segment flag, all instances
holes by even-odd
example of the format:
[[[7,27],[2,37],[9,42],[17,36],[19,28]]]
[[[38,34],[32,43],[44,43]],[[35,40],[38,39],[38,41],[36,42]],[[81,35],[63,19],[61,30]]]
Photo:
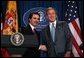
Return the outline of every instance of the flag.
[[[17,10],[17,6],[16,1],[8,1],[7,6],[5,18],[4,27],[3,31],[3,35],[11,35],[15,33],[16,32],[18,32],[18,19]]]
[[[76,57],[82,57],[83,56],[83,52],[80,48],[80,46],[83,42],[82,41],[81,30],[79,21],[78,10],[78,6],[76,1],[67,1],[66,4],[66,10],[65,17],[65,21],[68,22],[69,27],[72,34],[72,52],[75,58]]]
[[[1,48],[1,57],[10,57],[10,53],[8,52],[6,48]]]

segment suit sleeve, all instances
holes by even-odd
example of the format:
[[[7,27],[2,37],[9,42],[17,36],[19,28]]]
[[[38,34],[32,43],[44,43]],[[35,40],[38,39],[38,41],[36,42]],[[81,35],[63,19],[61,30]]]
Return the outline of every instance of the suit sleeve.
[[[43,31],[41,31],[40,34],[40,44],[45,45],[47,44],[45,36]]]
[[[71,51],[72,49],[72,39],[70,30],[68,25],[66,21],[64,25],[64,29],[66,40],[66,51]]]

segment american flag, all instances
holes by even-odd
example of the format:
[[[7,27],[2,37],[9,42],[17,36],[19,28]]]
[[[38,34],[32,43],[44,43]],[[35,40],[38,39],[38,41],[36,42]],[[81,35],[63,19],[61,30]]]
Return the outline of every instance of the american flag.
[[[83,52],[80,48],[80,46],[83,42],[82,41],[81,30],[79,20],[78,13],[78,9],[76,1],[67,1],[66,6],[65,20],[66,21],[68,22],[69,27],[72,34],[72,52],[75,58],[76,57],[82,57],[83,56]]]

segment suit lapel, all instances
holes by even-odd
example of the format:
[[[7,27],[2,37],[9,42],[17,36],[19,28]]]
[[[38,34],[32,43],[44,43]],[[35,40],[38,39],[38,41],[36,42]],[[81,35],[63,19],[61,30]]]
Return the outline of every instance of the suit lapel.
[[[27,33],[31,35],[33,34],[32,30],[29,24],[27,26]]]
[[[47,34],[48,35],[46,35],[49,40],[52,41],[53,41],[51,35],[49,25],[48,25],[46,29],[48,30],[46,30]]]
[[[59,34],[60,36],[60,32],[59,32],[62,27],[61,26],[59,21],[57,20],[55,32],[55,42],[60,39],[56,38],[58,37]]]
[[[58,23],[59,25],[58,21],[58,19],[56,23],[55,34],[55,43],[57,40],[57,34],[60,34],[56,32],[59,30],[58,29]]]

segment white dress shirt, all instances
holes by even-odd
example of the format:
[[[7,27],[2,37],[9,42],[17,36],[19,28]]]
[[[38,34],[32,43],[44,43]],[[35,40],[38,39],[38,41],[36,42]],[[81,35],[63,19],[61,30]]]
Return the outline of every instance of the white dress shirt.
[[[56,20],[53,22],[49,22],[49,26],[51,30],[52,26],[51,28],[52,23],[54,23],[54,27],[56,28],[56,25],[57,21]]]
[[[31,24],[29,23],[30,26],[32,30],[32,31],[36,28]]]

